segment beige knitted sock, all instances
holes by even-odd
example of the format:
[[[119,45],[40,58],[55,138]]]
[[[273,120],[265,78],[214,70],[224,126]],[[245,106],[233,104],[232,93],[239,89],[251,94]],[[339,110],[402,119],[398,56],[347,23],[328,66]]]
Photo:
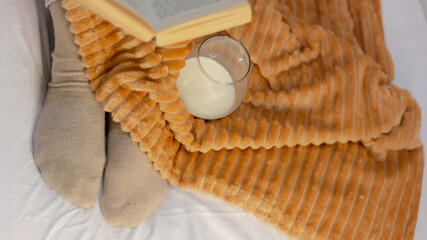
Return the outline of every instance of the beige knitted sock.
[[[49,83],[46,97],[36,128],[34,139],[34,159],[46,184],[54,189],[67,200],[82,208],[89,208],[94,204],[98,196],[102,176],[105,162],[105,114],[100,103],[95,100],[94,94],[91,90],[78,54],[78,48],[73,42],[73,34],[68,30],[69,24],[65,18],[65,12],[59,0],[49,6],[54,25],[55,41],[55,49],[53,53],[52,79]]]
[[[161,178],[159,174],[153,167],[146,154],[139,150],[137,143],[132,142],[128,134],[122,131],[119,124],[112,121],[111,117],[108,115],[108,126],[109,128],[108,137],[107,163],[104,178],[103,192],[100,202],[103,214],[105,218],[111,225],[115,226],[134,227],[138,225],[152,214],[159,203],[164,199],[166,192],[166,180]]]

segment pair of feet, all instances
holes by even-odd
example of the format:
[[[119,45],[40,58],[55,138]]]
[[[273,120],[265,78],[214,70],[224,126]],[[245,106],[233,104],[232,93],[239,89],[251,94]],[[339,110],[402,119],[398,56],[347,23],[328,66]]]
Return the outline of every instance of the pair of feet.
[[[82,208],[89,208],[95,203],[98,196],[102,178],[104,179],[102,195],[100,201],[102,212],[109,223],[116,226],[134,227],[150,216],[156,207],[164,198],[166,191],[166,183],[153,168],[151,163],[144,153],[139,150],[137,143],[132,142],[127,134],[121,131],[119,124],[112,121],[110,116],[106,118],[101,104],[96,101],[85,74],[78,53],[78,48],[73,42],[74,35],[68,30],[69,24],[65,18],[65,11],[61,6],[61,1],[56,1],[49,6],[54,26],[55,44],[55,49],[52,55],[52,78],[49,84],[44,104],[37,125],[34,137],[34,159],[45,182],[67,200]]]

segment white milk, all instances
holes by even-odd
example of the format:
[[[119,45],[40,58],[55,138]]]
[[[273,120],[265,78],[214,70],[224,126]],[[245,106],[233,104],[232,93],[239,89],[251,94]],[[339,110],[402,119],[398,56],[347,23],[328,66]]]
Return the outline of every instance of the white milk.
[[[189,112],[195,116],[206,119],[214,119],[222,117],[229,113],[234,104],[236,96],[234,85],[223,85],[214,82],[203,74],[197,62],[197,58],[190,58],[186,60],[186,66],[180,71],[180,75],[174,85],[180,90],[180,96],[185,102],[185,107]],[[232,83],[233,81],[227,70],[220,64],[211,58],[203,57],[199,57],[199,58],[204,69],[211,77],[222,82]]]

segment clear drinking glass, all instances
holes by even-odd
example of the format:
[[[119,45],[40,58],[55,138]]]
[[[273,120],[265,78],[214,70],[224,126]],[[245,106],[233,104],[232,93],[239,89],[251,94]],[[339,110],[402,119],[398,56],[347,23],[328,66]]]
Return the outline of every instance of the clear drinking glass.
[[[195,116],[206,119],[217,119],[226,116],[235,110],[241,103],[245,95],[247,88],[251,62],[249,54],[245,47],[237,40],[231,37],[224,35],[215,35],[207,38],[198,45],[196,45],[186,59],[186,66],[181,70],[180,75],[175,84],[180,91],[180,96],[185,102],[185,106],[188,111]]]

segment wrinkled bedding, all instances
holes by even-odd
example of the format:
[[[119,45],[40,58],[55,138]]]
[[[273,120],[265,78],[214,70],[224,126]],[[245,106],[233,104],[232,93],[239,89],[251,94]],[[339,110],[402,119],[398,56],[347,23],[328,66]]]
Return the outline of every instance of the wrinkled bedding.
[[[274,229],[237,209],[220,201],[191,192],[183,191],[175,187],[169,187],[168,195],[152,217],[135,229],[113,228],[104,221],[98,204],[88,210],[81,210],[60,197],[51,189],[44,184],[32,160],[32,137],[37,117],[43,103],[46,84],[49,78],[49,24],[43,2],[36,0],[28,1],[19,0],[0,4],[0,24],[2,31],[0,35],[0,71],[2,95],[0,103],[0,239],[164,239],[168,238],[181,239],[245,239],[287,239]],[[395,67],[395,84],[410,91],[421,106],[423,112],[427,112],[427,102],[424,96],[427,85],[425,79],[427,75],[427,46],[423,45],[427,40],[427,26],[418,1],[412,0],[402,5],[399,0],[383,1],[384,23],[387,44],[391,52]],[[425,178],[423,188],[415,239],[420,239],[427,234],[427,230],[421,227],[427,225],[427,200],[425,196],[427,189]],[[423,118],[421,139],[427,141],[426,122]]]

